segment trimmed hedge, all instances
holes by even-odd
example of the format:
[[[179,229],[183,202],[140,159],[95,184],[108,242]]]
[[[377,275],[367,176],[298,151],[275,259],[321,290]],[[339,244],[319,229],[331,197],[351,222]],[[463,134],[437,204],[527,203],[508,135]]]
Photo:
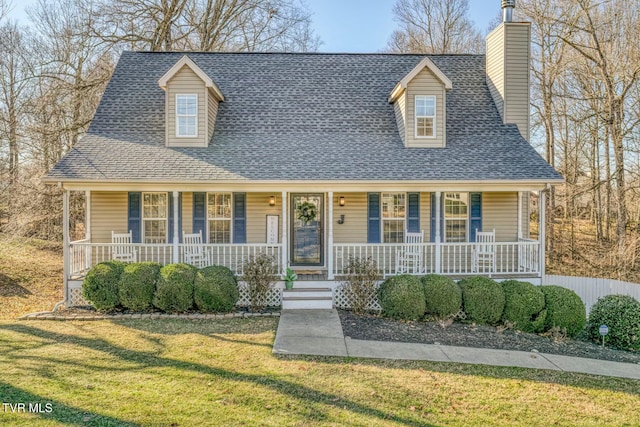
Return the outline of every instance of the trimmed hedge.
[[[504,292],[501,285],[493,280],[485,277],[470,277],[462,280],[458,283],[462,291],[464,310],[467,316],[467,320],[481,324],[495,324],[499,322],[502,316],[505,302]]]
[[[453,316],[459,312],[462,304],[462,292],[459,286],[451,279],[444,276],[433,274],[429,274],[421,278],[425,300],[426,313],[436,316],[440,318],[445,318]]]
[[[160,271],[160,279],[157,284],[155,295],[153,301],[154,306],[166,312],[184,312],[192,308],[193,304],[194,281],[197,273],[197,269],[190,265],[179,263],[164,266]]]
[[[137,262],[125,266],[119,282],[119,295],[120,303],[125,307],[132,310],[147,310],[153,307],[153,299],[157,283],[162,266],[160,264],[151,262]]]
[[[538,332],[543,331],[547,312],[545,308],[545,297],[543,292],[536,286],[530,283],[513,280],[509,280],[501,282],[505,297],[505,305],[502,317],[503,323],[510,322],[514,324],[516,329],[526,332]]]
[[[599,326],[604,324],[609,327],[609,332],[606,336],[605,341],[618,348],[626,350],[636,351],[640,351],[640,302],[627,295],[609,295],[598,299],[591,309],[589,317],[589,325],[588,329],[590,337],[597,342],[601,342],[601,337],[599,333]]]
[[[573,337],[577,335],[585,326],[586,322],[586,312],[584,304],[578,295],[572,290],[558,286],[550,285],[552,286],[541,286],[540,290],[544,293],[547,312],[545,322],[545,330],[549,330],[554,327],[565,329],[568,336]]]
[[[378,289],[378,300],[383,311],[383,315],[396,319],[409,320],[414,320],[422,316],[425,312],[425,300],[421,282],[417,277],[405,274],[388,278],[382,283]]]
[[[239,298],[239,294],[236,277],[231,270],[223,266],[211,266],[201,269],[196,276],[194,286],[194,301],[199,310],[206,312],[229,312],[234,309]]]
[[[87,274],[82,285],[83,295],[85,299],[92,303],[95,308],[99,310],[111,310],[117,307],[120,303],[119,296],[119,281],[124,269],[125,264],[119,261],[109,261],[96,264]]]

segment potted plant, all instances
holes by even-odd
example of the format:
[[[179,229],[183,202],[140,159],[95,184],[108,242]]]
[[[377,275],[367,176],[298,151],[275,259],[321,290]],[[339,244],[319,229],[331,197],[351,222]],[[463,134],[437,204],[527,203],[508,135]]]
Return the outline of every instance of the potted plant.
[[[299,277],[295,273],[291,268],[287,268],[286,270],[286,274],[284,277],[285,285],[286,289],[292,289],[294,284],[294,282]]]

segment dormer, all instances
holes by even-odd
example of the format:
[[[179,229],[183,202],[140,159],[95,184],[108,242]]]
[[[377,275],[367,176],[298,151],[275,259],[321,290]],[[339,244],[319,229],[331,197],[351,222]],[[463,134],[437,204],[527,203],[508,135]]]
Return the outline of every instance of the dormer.
[[[213,135],[219,102],[224,101],[224,96],[218,87],[208,75],[193,61],[186,54],[159,79],[158,84],[165,92],[165,117],[166,147],[207,147]]]
[[[446,92],[452,88],[452,84],[448,77],[426,56],[395,86],[389,97],[389,102],[393,103],[399,132],[405,146],[409,148],[444,147],[446,143]]]

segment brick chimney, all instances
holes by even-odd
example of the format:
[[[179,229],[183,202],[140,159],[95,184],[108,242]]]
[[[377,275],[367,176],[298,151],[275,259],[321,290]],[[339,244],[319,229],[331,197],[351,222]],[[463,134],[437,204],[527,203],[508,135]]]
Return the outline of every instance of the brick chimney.
[[[531,24],[527,22],[513,22],[513,11],[515,7],[515,0],[502,0],[503,22],[487,36],[486,45],[486,63],[487,83],[499,112],[505,124],[516,124],[524,138],[529,142],[530,116],[530,79],[529,75]]]

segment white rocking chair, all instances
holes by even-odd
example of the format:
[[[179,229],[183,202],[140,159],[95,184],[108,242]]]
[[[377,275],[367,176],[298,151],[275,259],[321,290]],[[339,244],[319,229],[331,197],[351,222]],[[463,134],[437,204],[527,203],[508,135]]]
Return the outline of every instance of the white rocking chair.
[[[424,240],[424,231],[417,233],[410,233],[405,230],[404,239],[404,243],[401,249],[396,250],[396,274],[424,274],[424,254],[422,245]]]
[[[472,272],[484,274],[489,274],[489,276],[496,271],[495,242],[495,229],[490,232],[483,232],[476,230],[476,243],[472,250]]]
[[[132,232],[130,231],[127,233],[116,233],[112,230],[112,249],[111,258],[114,260],[126,262],[137,262],[137,256],[135,248],[132,243]]]
[[[202,235],[201,230],[197,233],[192,233],[188,234],[183,231],[184,262],[199,268],[206,266],[208,258],[207,253],[203,244]]]

